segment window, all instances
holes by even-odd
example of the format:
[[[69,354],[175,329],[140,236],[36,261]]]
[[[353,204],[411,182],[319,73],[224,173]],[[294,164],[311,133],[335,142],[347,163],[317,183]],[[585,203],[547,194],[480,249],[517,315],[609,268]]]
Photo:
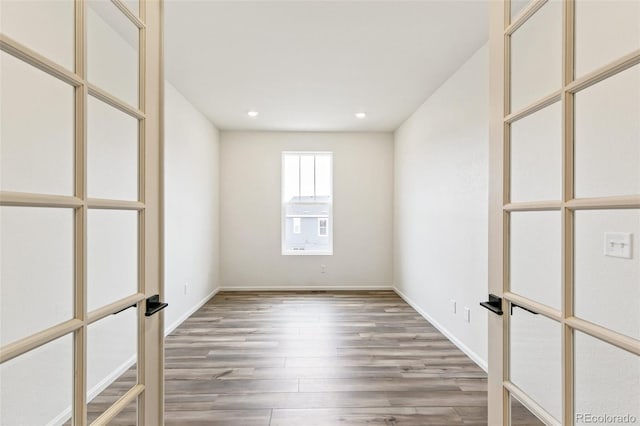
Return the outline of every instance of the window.
[[[282,255],[332,255],[333,241],[330,223],[332,219],[332,152],[282,152]]]
[[[319,218],[318,221],[318,236],[325,237],[323,236],[328,236],[328,220],[325,218]]]

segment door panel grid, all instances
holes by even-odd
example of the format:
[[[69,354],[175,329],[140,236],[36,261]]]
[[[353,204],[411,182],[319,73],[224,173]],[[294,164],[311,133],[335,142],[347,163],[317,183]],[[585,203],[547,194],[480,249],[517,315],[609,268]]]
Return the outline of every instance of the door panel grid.
[[[492,80],[496,89],[492,102],[494,121],[492,125],[492,155],[495,168],[492,172],[492,216],[502,222],[492,221],[491,228],[496,230],[491,252],[490,273],[494,281],[490,286],[503,296],[507,313],[518,305],[557,322],[561,329],[562,362],[561,417],[556,419],[526,392],[510,381],[510,339],[511,317],[508,313],[490,325],[490,348],[501,349],[493,358],[495,367],[492,374],[490,363],[490,408],[489,419],[507,425],[511,422],[510,401],[514,396],[547,424],[575,425],[576,418],[575,399],[575,336],[578,332],[595,337],[614,350],[636,359],[640,356],[640,341],[618,331],[575,317],[574,304],[575,217],[578,210],[637,209],[640,205],[640,196],[638,192],[606,194],[596,197],[575,199],[576,178],[574,162],[575,137],[574,128],[576,110],[575,98],[581,91],[608,82],[640,62],[640,50],[635,50],[577,79],[574,78],[575,8],[580,1],[566,0],[562,1],[562,40],[556,40],[562,47],[563,57],[561,69],[557,70],[562,79],[562,90],[545,94],[525,107],[518,105],[516,111],[511,110],[511,60],[513,53],[512,37],[525,24],[553,1],[539,0],[531,2],[524,8],[518,5],[519,11],[512,20],[511,2],[507,0],[492,6]],[[521,202],[511,202],[510,189],[512,171],[511,156],[511,126],[559,100],[562,111],[562,181],[557,183],[563,188],[561,202],[545,200]],[[562,301],[558,310],[513,292],[509,268],[511,248],[511,215],[515,212],[545,212],[559,211],[563,222],[559,236],[560,246]],[[625,293],[614,293],[610,297],[625,297]]]
[[[159,103],[162,99],[160,82],[161,70],[161,1],[140,1],[102,0],[101,5],[112,8],[136,32],[136,95],[140,106],[131,106],[106,90],[87,82],[87,16],[91,7],[86,0],[76,0],[73,4],[73,29],[75,36],[72,40],[74,71],[70,71],[68,64],[59,64],[4,33],[0,34],[0,49],[38,72],[43,72],[71,86],[74,92],[73,157],[73,195],[60,195],[47,193],[6,191],[0,192],[0,205],[27,208],[73,209],[73,318],[14,341],[0,347],[0,363],[10,362],[61,338],[73,337],[73,384],[72,420],[75,425],[87,425],[87,331],[90,326],[135,304],[135,337],[137,373],[134,385],[96,420],[96,424],[103,424],[118,415],[122,409],[134,404],[138,407],[136,416],[138,424],[145,424],[145,408],[156,410],[161,401],[155,397],[162,384],[156,378],[152,378],[154,392],[147,401],[148,376],[145,355],[157,356],[157,352],[162,350],[159,327],[145,320],[143,300],[150,291],[161,292],[160,275],[155,271],[159,266],[158,252],[147,252],[146,247],[148,243],[157,248],[161,241],[158,237],[159,229],[153,226],[159,224],[159,162],[161,111]],[[125,117],[132,117],[137,123],[134,132],[137,141],[133,153],[136,164],[133,199],[95,198],[87,198],[87,102],[90,96]],[[136,242],[135,256],[134,285],[116,300],[105,303],[104,298],[97,299],[90,311],[87,304],[87,261],[88,251],[87,238],[89,213],[128,212],[135,215],[136,230],[131,231]],[[151,17],[153,43],[147,46],[147,27],[144,21],[148,10]],[[147,78],[146,63],[150,59],[158,63],[151,78]],[[145,112],[146,97],[152,94],[154,106],[151,116]],[[146,281],[148,267],[153,268],[153,283]],[[159,346],[149,352],[146,347],[150,341]],[[161,419],[163,414],[154,412],[148,417]],[[147,133],[153,138],[153,145],[146,144]],[[151,224],[146,219],[150,210],[152,214]],[[162,326],[160,315],[155,322]],[[157,370],[157,359],[151,367]],[[148,172],[153,180],[147,181]],[[30,37],[25,37],[27,43],[31,42]],[[128,9],[135,4],[135,10]]]

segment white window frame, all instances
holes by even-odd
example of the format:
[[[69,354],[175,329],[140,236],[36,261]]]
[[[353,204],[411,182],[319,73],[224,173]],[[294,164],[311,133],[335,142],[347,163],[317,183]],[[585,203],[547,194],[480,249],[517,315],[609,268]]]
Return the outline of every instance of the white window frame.
[[[318,236],[323,237],[328,236],[329,232],[328,218],[324,217],[319,217],[318,220]],[[322,233],[322,228],[324,228],[325,232],[326,233]],[[324,226],[322,226],[322,222],[326,222]]]
[[[282,151],[281,158],[281,254],[288,256],[329,256],[333,255],[333,227],[329,228],[329,223],[333,223],[333,195],[334,191],[333,184],[333,152],[329,151]],[[284,185],[285,181],[284,177],[285,155],[330,155],[330,180],[329,184],[331,196],[331,201],[328,206],[328,213],[322,217],[327,219],[328,249],[322,251],[292,250],[288,250],[285,243],[286,235],[286,222],[287,218],[286,211],[286,201],[284,195]],[[320,217],[316,215],[304,215],[300,216],[296,215],[296,217]]]
[[[292,220],[292,230],[293,234],[300,234],[301,232],[301,222],[302,218],[300,217],[293,217]]]

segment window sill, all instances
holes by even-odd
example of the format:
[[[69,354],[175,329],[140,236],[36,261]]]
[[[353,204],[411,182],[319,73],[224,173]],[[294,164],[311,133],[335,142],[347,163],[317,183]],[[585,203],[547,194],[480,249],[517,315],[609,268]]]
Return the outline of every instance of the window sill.
[[[312,255],[319,256],[329,256],[333,255],[333,251],[332,250],[324,251],[302,250],[283,250],[282,253],[283,256],[308,256]]]

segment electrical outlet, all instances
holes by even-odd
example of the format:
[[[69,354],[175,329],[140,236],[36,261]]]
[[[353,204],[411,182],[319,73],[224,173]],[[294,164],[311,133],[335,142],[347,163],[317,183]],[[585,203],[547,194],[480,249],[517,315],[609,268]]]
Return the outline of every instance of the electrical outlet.
[[[325,264],[321,264],[320,267],[322,275],[323,274],[327,273],[326,272],[326,266]]]
[[[455,314],[456,312],[456,301],[452,299],[450,300],[451,304],[451,312]]]
[[[470,309],[467,307],[464,308],[464,313],[465,321],[469,323],[470,321]]]
[[[184,283],[184,295],[187,295],[188,293],[188,288],[189,284],[188,283]]]

